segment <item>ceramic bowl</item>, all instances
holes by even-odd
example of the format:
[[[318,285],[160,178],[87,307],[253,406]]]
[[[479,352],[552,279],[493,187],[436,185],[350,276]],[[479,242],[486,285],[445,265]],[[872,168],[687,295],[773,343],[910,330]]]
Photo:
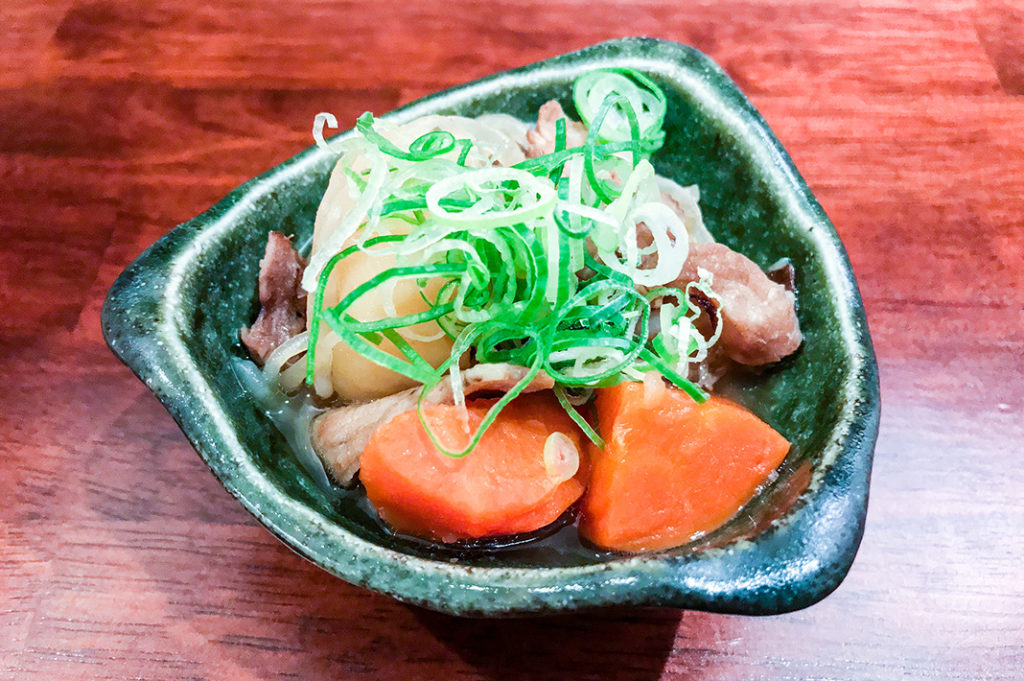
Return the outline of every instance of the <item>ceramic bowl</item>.
[[[751,614],[779,613],[808,606],[834,590],[849,570],[862,535],[879,410],[877,370],[857,286],[838,236],[783,148],[748,100],[712,60],[685,45],[638,37],[608,42],[434,94],[386,115],[396,122],[427,114],[505,112],[529,120],[543,101],[557,97],[572,115],[570,88],[575,77],[596,66],[629,66],[647,73],[663,87],[669,99],[666,146],[652,159],[658,171],[684,184],[699,184],[706,223],[717,238],[765,266],[787,256],[796,268],[804,346],[793,356],[759,376],[732,383],[728,391],[783,433],[794,445],[776,481],[725,527],[684,548],[645,555],[629,556],[595,552],[574,542],[568,527],[540,544],[482,553],[441,549],[392,536],[379,524],[358,494],[337,493],[318,484],[239,382],[234,368],[244,359],[237,332],[255,316],[258,263],[270,229],[307,237],[334,158],[314,146],[241,186],[209,210],[171,231],[130,265],[111,288],[102,313],[103,330],[109,346],[156,394],[219,480],[267,529],[303,557],[347,581],[416,604],[452,614],[486,616],[559,612],[618,605],[671,607]]]

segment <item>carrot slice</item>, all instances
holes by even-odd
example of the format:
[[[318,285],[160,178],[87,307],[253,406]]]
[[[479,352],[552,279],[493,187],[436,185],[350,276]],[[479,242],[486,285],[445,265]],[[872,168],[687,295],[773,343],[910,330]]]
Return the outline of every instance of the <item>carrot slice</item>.
[[[588,446],[592,477],[582,503],[581,535],[597,546],[612,550],[638,552],[662,549],[685,544],[696,536],[719,527],[751,499],[787,455],[789,442],[748,410],[725,399],[714,396],[700,406],[687,395],[658,381],[657,388],[639,383],[626,383],[597,391],[596,406],[600,431],[606,442],[605,449]]]
[[[404,412],[375,431],[361,457],[360,478],[370,500],[382,519],[397,531],[445,542],[534,531],[554,521],[581,496],[586,484],[587,469],[582,444],[582,433],[549,392],[521,396],[508,404],[469,455],[456,460],[436,451],[413,410]],[[454,406],[425,404],[425,416],[439,440],[449,446],[462,446],[469,439],[458,409]],[[555,432],[564,434],[580,454],[580,467],[574,474],[544,454],[546,440]],[[469,433],[473,433],[494,401],[485,400],[468,403]]]

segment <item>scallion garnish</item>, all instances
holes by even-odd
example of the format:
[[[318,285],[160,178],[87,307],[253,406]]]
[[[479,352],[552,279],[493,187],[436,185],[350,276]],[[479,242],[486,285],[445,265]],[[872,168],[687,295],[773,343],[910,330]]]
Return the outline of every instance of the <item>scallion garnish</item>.
[[[592,441],[603,447],[600,437],[577,410],[578,400],[593,388],[641,378],[646,371],[657,371],[700,402],[707,396],[687,378],[689,364],[706,356],[708,344],[692,325],[697,315],[682,290],[663,287],[677,277],[688,254],[688,235],[682,220],[663,202],[650,156],[663,145],[666,96],[650,78],[632,69],[599,69],[582,76],[574,85],[573,102],[588,131],[584,144],[569,148],[565,119],[556,122],[552,152],[511,166],[469,167],[473,142],[442,130],[424,133],[402,149],[378,131],[372,113],[360,115],[352,139],[334,147],[322,139],[323,126],[338,127],[333,115],[319,114],[313,126],[319,145],[341,152],[352,205],[310,261],[302,284],[314,294],[306,363],[308,384],[314,385],[316,348],[325,324],[342,341],[373,362],[423,384],[419,416],[437,449],[452,457],[469,453],[499,412],[543,370],[555,380],[557,399]],[[522,380],[496,403],[466,445],[438,442],[421,407],[427,393],[450,373],[457,379],[460,358],[469,353],[479,362],[505,362],[530,368]],[[394,265],[369,278],[333,305],[324,307],[325,291],[335,267],[356,252],[393,258]],[[397,281],[415,281],[426,309],[416,313],[368,320],[355,318],[349,309],[364,296],[390,295]],[[452,354],[438,367],[431,366],[409,342],[417,325],[430,323],[453,340]],[[389,235],[384,218],[400,218],[409,232]],[[701,279],[701,291],[713,297],[709,281]],[[652,309],[658,313],[652,328]]]

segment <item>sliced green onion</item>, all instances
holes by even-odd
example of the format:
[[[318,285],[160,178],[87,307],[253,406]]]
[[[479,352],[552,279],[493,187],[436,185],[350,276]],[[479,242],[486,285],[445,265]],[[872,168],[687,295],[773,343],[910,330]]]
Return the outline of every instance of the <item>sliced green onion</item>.
[[[636,112],[643,138],[656,149],[663,139],[662,124],[667,110],[667,100],[662,90],[647,76],[633,69],[607,68],[589,72],[577,80],[573,89],[574,104],[584,123],[591,128],[599,118],[597,112],[604,103],[610,99],[620,97],[627,101],[630,109]],[[614,117],[601,132],[604,140],[619,141],[631,136],[627,127],[633,127],[620,117]]]
[[[470,171],[439,181],[426,192],[427,208],[438,221],[464,227],[487,228],[526,222],[549,213],[556,199],[555,191],[551,185],[529,173],[512,168],[493,167]],[[472,206],[461,210],[450,210],[450,205],[445,205],[444,200],[453,198],[453,194],[472,198]]]
[[[424,161],[448,153],[455,148],[456,142],[453,134],[443,130],[425,133],[412,142],[408,151],[399,148],[374,129],[374,117],[369,111],[357,118],[356,129],[367,140],[378,147],[380,151],[395,158],[410,161]],[[468,154],[468,147],[463,151]]]
[[[689,294],[693,287],[714,298],[710,280],[704,278],[682,290],[664,286],[676,279],[689,252],[686,226],[662,201],[657,177],[649,158],[664,142],[665,95],[649,77],[630,69],[602,69],[585,74],[573,87],[573,101],[588,130],[584,144],[568,149],[567,120],[555,121],[553,152],[507,167],[466,168],[474,142],[442,129],[421,134],[403,148],[380,133],[370,112],[357,118],[355,133],[340,146],[323,141],[323,127],[337,128],[337,120],[325,113],[314,120],[314,137],[319,145],[340,150],[352,206],[310,260],[302,285],[313,293],[306,361],[307,383],[314,384],[315,354],[323,324],[366,359],[424,385],[417,408],[421,423],[439,451],[457,458],[471,451],[504,407],[543,369],[556,381],[555,393],[563,408],[593,443],[603,447],[603,440],[577,409],[597,388],[637,379],[652,368],[700,402],[707,395],[685,377],[687,366],[704,358],[710,344],[697,331]],[[452,380],[456,404],[463,405],[458,361],[469,353],[479,362],[506,362],[530,368],[522,380],[492,406],[466,445],[439,442],[423,409],[426,396],[441,380]],[[346,258],[358,252],[394,258],[394,264],[348,292],[334,305],[323,304],[329,279]],[[452,340],[451,354],[435,368],[408,341],[428,341],[446,336]],[[422,310],[400,316],[394,308],[394,286],[415,281]],[[350,311],[360,298],[382,296],[385,318],[357,320]],[[392,228],[385,216],[408,223],[408,234],[379,233]],[[439,330],[428,337],[417,334],[414,326],[435,323]],[[657,315],[658,332],[649,338],[651,311]]]
[[[593,444],[602,449],[605,449],[605,441],[601,437],[580,413],[567,397],[565,388],[561,385],[554,386],[554,393],[560,404],[567,413]]]

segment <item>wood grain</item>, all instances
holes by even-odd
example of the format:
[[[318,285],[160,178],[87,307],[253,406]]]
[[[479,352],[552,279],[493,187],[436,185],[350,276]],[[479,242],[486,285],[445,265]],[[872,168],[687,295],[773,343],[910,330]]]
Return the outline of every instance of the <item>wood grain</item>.
[[[892,679],[1017,679],[1024,667],[1024,210],[1024,6],[1019,0],[915,3],[892,0],[741,0],[718,2],[563,0],[376,2],[156,2],[7,0],[0,7],[0,477],[0,679]],[[440,88],[617,36],[646,34],[688,42],[714,57],[752,98],[782,140],[838,228],[857,272],[881,366],[883,413],[865,540],[849,577],[832,597],[800,613],[760,619],[671,611],[630,611],[526,621],[462,621],[411,608],[336,580],[297,558],[259,527],[215,481],[155,399],[105,348],[97,324],[102,297],[122,268],[168,229],[212,204],[234,186],[307,146],[309,122],[319,109],[349,120],[365,109],[382,111]]]

